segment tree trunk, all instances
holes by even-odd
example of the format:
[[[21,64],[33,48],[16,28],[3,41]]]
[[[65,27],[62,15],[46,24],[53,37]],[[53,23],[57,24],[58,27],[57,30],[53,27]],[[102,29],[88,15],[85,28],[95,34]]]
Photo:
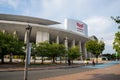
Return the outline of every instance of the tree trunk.
[[[1,62],[3,65],[4,61],[4,56],[2,52],[1,54]]]
[[[55,63],[55,57],[53,57],[53,63]]]
[[[36,55],[33,56],[34,61],[34,65],[36,61]]]
[[[45,63],[44,62],[44,57],[42,57],[42,61],[41,64]]]
[[[34,58],[34,65],[36,61],[36,58]]]
[[[98,56],[96,56],[96,64],[98,64]]]
[[[22,58],[24,64],[25,60],[25,55],[23,55],[23,60]]]
[[[65,58],[65,64],[67,64],[67,60],[68,60],[66,55]]]
[[[10,53],[10,63],[12,63],[12,53]]]
[[[60,63],[62,63],[62,60],[60,55]]]
[[[71,64],[73,64],[73,58],[71,61]]]

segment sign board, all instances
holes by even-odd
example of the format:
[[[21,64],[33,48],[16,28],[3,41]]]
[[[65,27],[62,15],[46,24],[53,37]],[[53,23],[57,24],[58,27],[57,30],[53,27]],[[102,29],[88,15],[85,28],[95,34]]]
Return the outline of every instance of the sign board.
[[[65,19],[65,29],[71,31],[76,32],[83,35],[88,36],[88,31],[87,26],[84,22],[77,20],[69,19]]]
[[[28,60],[28,64],[30,64],[31,57],[31,53],[32,43],[29,43],[29,49]]]

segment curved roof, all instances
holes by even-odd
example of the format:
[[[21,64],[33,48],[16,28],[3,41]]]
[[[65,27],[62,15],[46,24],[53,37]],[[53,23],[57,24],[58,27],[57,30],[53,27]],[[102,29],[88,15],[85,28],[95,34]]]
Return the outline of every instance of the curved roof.
[[[26,29],[26,28],[28,25],[29,24],[32,28],[31,35],[31,39],[33,39],[33,42],[36,38],[36,32],[38,31],[42,31],[50,33],[50,34],[53,39],[55,35],[56,37],[58,34],[61,38],[61,40],[64,40],[65,37],[69,37],[69,40],[75,39],[78,40],[82,40],[80,41],[85,42],[90,39],[86,36],[73,32],[62,29],[50,27],[49,26],[45,26],[48,24],[52,23],[51,24],[55,23],[54,24],[58,22],[56,22],[47,20],[47,21],[43,19],[34,18],[21,16],[15,16],[17,15],[13,16],[15,15],[9,16],[11,15],[6,15],[6,17],[3,13],[2,16],[0,13],[0,30],[6,30],[6,31],[11,33],[12,32],[16,31],[19,36],[19,37],[24,38],[25,33]],[[39,19],[41,22],[43,22],[38,24],[36,22],[38,21],[39,23]],[[25,23],[27,22],[24,20],[30,21],[29,23]],[[43,23],[46,24],[46,25],[44,25],[43,24]],[[37,21],[34,21],[35,20]]]
[[[47,25],[60,24],[59,22],[49,20],[45,19],[38,18],[25,16],[14,15],[6,14],[0,14],[0,20],[14,21],[23,22],[32,23],[36,24]]]

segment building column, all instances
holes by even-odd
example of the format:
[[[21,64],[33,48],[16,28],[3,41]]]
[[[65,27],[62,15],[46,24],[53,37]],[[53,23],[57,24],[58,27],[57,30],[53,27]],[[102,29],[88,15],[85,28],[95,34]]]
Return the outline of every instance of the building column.
[[[24,39],[24,43],[27,43],[27,30],[25,33]]]
[[[47,32],[37,31],[36,36],[36,43],[47,41],[49,42],[49,33]]]
[[[49,42],[50,37],[48,32],[43,32],[43,43],[45,41]]]
[[[67,51],[68,49],[68,39],[69,38],[65,37],[64,44]]]
[[[83,56],[82,58],[83,55],[81,43],[81,41],[79,41],[79,47],[80,55],[80,59],[83,60]]]
[[[68,50],[68,37],[65,37],[64,42],[65,48],[67,52]],[[66,54],[65,59],[66,57],[65,62],[66,64],[68,59],[68,54]]]
[[[17,32],[15,30],[13,33],[14,37],[16,37]]]
[[[72,41],[72,46],[75,47],[75,40]]]
[[[56,39],[56,43],[59,44],[59,36],[57,35]]]
[[[5,30],[2,30],[3,34],[5,33]]]
[[[14,30],[13,35],[16,35],[16,31],[15,32]]]
[[[85,46],[85,42],[83,46],[84,54],[85,59],[89,58],[86,56],[88,56],[86,47]]]

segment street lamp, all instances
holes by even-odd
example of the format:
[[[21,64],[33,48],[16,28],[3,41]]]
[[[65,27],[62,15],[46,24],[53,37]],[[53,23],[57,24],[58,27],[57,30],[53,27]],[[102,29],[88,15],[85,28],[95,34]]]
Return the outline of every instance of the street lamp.
[[[27,28],[26,27],[27,35],[27,41],[26,52],[26,56],[25,65],[24,76],[24,80],[27,80],[28,78],[27,79],[28,75],[28,61],[29,51],[30,43],[29,45],[30,39],[30,37],[32,28],[29,24]]]

